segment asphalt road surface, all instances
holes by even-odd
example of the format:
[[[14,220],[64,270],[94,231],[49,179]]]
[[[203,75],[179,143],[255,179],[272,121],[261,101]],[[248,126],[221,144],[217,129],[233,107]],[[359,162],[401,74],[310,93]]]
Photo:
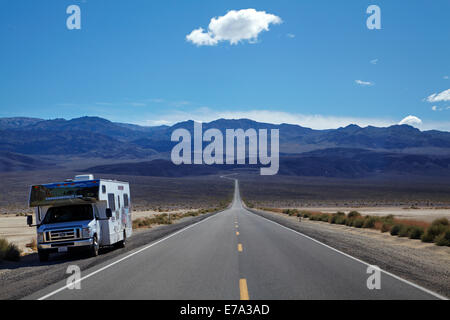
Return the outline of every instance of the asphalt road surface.
[[[369,289],[367,285],[368,279],[374,273],[367,273],[368,265],[358,260],[318,242],[306,236],[243,209],[239,193],[239,188],[236,180],[235,198],[231,208],[159,240],[86,270],[81,273],[79,284],[80,289],[68,289],[66,281],[62,281],[31,295],[28,299],[184,299],[188,300],[205,299],[231,300],[238,299],[426,299],[435,299],[440,298],[436,294],[385,272],[380,272],[380,281],[381,289]]]

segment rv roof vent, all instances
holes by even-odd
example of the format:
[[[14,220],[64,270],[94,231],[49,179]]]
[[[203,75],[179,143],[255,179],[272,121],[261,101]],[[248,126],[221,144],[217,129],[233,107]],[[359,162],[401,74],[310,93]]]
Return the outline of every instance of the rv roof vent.
[[[94,176],[91,174],[85,174],[83,175],[76,175],[74,181],[83,181],[94,180]]]

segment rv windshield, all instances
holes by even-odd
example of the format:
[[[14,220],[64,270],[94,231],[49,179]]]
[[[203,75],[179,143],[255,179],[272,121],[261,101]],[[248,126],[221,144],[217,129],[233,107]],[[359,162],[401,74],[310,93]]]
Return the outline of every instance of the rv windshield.
[[[48,209],[47,213],[44,219],[42,224],[46,224],[66,222],[76,221],[91,220],[93,219],[93,211],[91,205],[70,205],[68,206],[52,207]]]

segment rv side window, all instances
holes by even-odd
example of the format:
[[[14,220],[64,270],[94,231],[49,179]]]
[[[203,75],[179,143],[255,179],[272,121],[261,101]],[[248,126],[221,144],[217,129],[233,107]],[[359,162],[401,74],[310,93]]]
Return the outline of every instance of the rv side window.
[[[113,193],[109,193],[108,196],[108,202],[109,208],[113,211],[117,210],[115,208],[115,198]]]
[[[106,192],[106,186],[104,185],[102,185],[102,193],[105,194]]]
[[[124,198],[123,203],[124,201],[124,207],[127,208],[129,207],[129,201],[128,194],[124,194],[123,196]]]
[[[120,210],[121,207],[120,198],[119,194],[117,200],[118,198],[118,207]]]

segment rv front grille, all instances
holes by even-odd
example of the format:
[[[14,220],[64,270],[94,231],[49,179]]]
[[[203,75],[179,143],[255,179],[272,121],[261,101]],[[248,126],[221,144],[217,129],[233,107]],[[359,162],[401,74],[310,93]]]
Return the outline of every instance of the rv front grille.
[[[81,234],[81,230],[78,228],[70,228],[72,229],[68,229],[52,230],[46,233],[46,242],[63,241],[65,241],[79,239]]]

